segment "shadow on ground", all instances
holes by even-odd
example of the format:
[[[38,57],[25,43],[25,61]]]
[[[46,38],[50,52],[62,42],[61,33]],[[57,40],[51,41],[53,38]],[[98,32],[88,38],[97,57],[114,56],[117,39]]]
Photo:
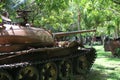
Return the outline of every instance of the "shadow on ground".
[[[91,70],[89,74],[87,76],[85,80],[107,80],[106,77],[107,79],[107,75],[103,73],[102,73],[99,71],[95,70]]]
[[[102,46],[98,45],[100,46],[94,46],[95,50],[96,48],[97,54],[97,58],[96,58],[94,63],[92,67],[90,72],[86,75],[82,77],[80,75],[76,76],[76,79],[74,80],[120,80],[120,58],[116,57],[113,57],[111,53],[112,52],[105,52],[103,46],[101,45]]]
[[[120,80],[120,58],[116,57],[113,57],[111,53],[112,52],[105,52],[103,46],[102,45],[100,46],[95,46],[95,47],[97,51],[97,57],[94,64],[93,65],[91,70],[90,73],[89,72],[85,80]]]

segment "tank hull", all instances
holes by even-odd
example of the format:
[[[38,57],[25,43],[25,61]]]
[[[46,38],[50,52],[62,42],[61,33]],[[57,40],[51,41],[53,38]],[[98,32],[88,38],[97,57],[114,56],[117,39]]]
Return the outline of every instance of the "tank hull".
[[[82,68],[85,71],[89,71],[92,65],[93,64],[96,57],[96,52],[94,48],[86,48],[78,49],[78,46],[74,46],[72,47],[62,47],[42,48],[34,49],[26,51],[27,50],[20,52],[22,51],[18,52],[16,52],[9,54],[11,53],[2,53],[0,56],[0,66],[1,70],[6,71],[7,71],[8,74],[6,75],[10,75],[12,78],[12,80],[16,80],[16,78],[18,78],[18,75],[22,74],[21,71],[22,69],[24,73],[25,73],[23,69],[26,68],[33,68],[37,69],[37,71],[41,72],[41,70],[43,67],[43,65],[48,64],[48,63],[52,65],[53,66],[52,64],[54,63],[56,65],[57,69],[57,77],[54,79],[53,77],[53,80],[59,80],[63,80],[63,78],[72,80],[71,76],[73,76],[73,74],[70,76],[62,76],[62,79],[61,76],[58,74],[60,73],[59,68],[61,68],[60,65],[61,67],[60,63],[64,61],[71,62],[72,71],[75,75],[79,73],[77,71],[81,74],[81,73],[85,75],[86,74],[82,72]],[[39,78],[34,80],[43,80],[45,79],[41,79],[41,74],[39,73]],[[79,56],[81,60],[79,62],[75,60],[79,58]],[[82,65],[79,65],[78,67],[78,63],[81,63]],[[85,69],[81,67],[87,67]],[[85,66],[84,65],[85,63],[87,65]],[[80,70],[75,70],[77,69],[81,69]],[[25,79],[28,80],[29,80],[29,78]],[[34,73],[37,74],[38,72]],[[85,60],[85,61],[83,60],[84,58]],[[0,74],[2,73],[1,71]],[[21,80],[21,79],[17,79],[20,80]],[[87,60],[87,64],[86,62]],[[76,67],[77,65],[77,68]]]

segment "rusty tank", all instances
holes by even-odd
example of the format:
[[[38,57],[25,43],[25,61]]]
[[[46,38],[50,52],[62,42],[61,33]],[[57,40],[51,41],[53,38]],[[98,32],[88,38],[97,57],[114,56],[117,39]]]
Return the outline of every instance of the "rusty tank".
[[[113,54],[112,55],[116,57],[116,56],[119,57],[120,57],[120,38],[113,39],[107,38],[106,38],[104,42],[104,49],[105,51],[109,51]]]
[[[0,27],[0,80],[74,80],[74,75],[79,74],[85,75],[90,69],[95,60],[96,56],[96,50],[93,48],[86,48],[83,46],[77,41],[61,41],[57,40],[56,41],[57,37],[63,36],[66,36],[74,34],[79,34],[89,32],[94,32],[97,30],[85,30],[81,31],[65,32],[52,33],[47,30],[39,28],[31,27],[33,26],[28,26],[24,24],[5,24],[3,23]],[[24,13],[28,11],[19,11],[20,13]]]

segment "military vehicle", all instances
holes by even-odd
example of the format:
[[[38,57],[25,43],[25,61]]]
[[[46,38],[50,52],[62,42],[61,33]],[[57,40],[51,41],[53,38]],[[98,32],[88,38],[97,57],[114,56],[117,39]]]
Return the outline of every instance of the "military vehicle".
[[[65,32],[52,33],[49,31],[44,29],[38,28],[36,28],[26,23],[26,21],[25,21],[22,23],[13,24],[9,22],[11,20],[7,19],[3,19],[8,23],[2,23],[2,25],[0,27],[0,74],[0,80],[71,80],[73,79],[73,75],[79,74],[83,74],[83,75],[89,71],[96,57],[96,50],[93,48],[86,48],[82,46],[81,45],[78,41],[71,41],[73,42],[67,41],[61,41],[57,40],[57,37],[62,36],[68,36],[68,35],[84,33],[89,32],[95,32],[95,30],[85,30],[81,31]],[[26,20],[25,15],[28,11],[17,11],[20,13],[19,16]]]
[[[117,55],[117,57],[120,56],[120,38],[112,39],[106,38],[104,42],[104,49],[105,51],[109,51],[113,54],[112,55],[116,57]]]

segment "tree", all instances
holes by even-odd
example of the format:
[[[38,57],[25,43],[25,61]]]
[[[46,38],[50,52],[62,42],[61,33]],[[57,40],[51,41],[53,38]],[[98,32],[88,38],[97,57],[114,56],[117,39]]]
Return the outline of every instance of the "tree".
[[[74,30],[91,29],[97,29],[97,34],[101,34],[101,30],[103,30],[102,33],[107,34],[117,34],[116,36],[117,38],[120,34],[120,30],[119,29],[120,25],[119,21],[120,21],[119,17],[120,15],[120,8],[119,1],[117,0],[2,0],[2,4],[0,4],[0,8],[1,6],[3,10],[4,9],[8,10],[11,15],[11,18],[16,21],[15,17],[16,15],[15,11],[18,9],[25,10],[29,10],[33,11],[30,14],[29,18],[29,22],[34,24],[35,26],[40,27],[42,26],[43,27],[50,29],[54,31],[67,31]],[[109,29],[114,29],[114,31],[112,30]],[[112,28],[110,27],[111,25],[112,27]],[[19,2],[22,1],[24,2]]]

